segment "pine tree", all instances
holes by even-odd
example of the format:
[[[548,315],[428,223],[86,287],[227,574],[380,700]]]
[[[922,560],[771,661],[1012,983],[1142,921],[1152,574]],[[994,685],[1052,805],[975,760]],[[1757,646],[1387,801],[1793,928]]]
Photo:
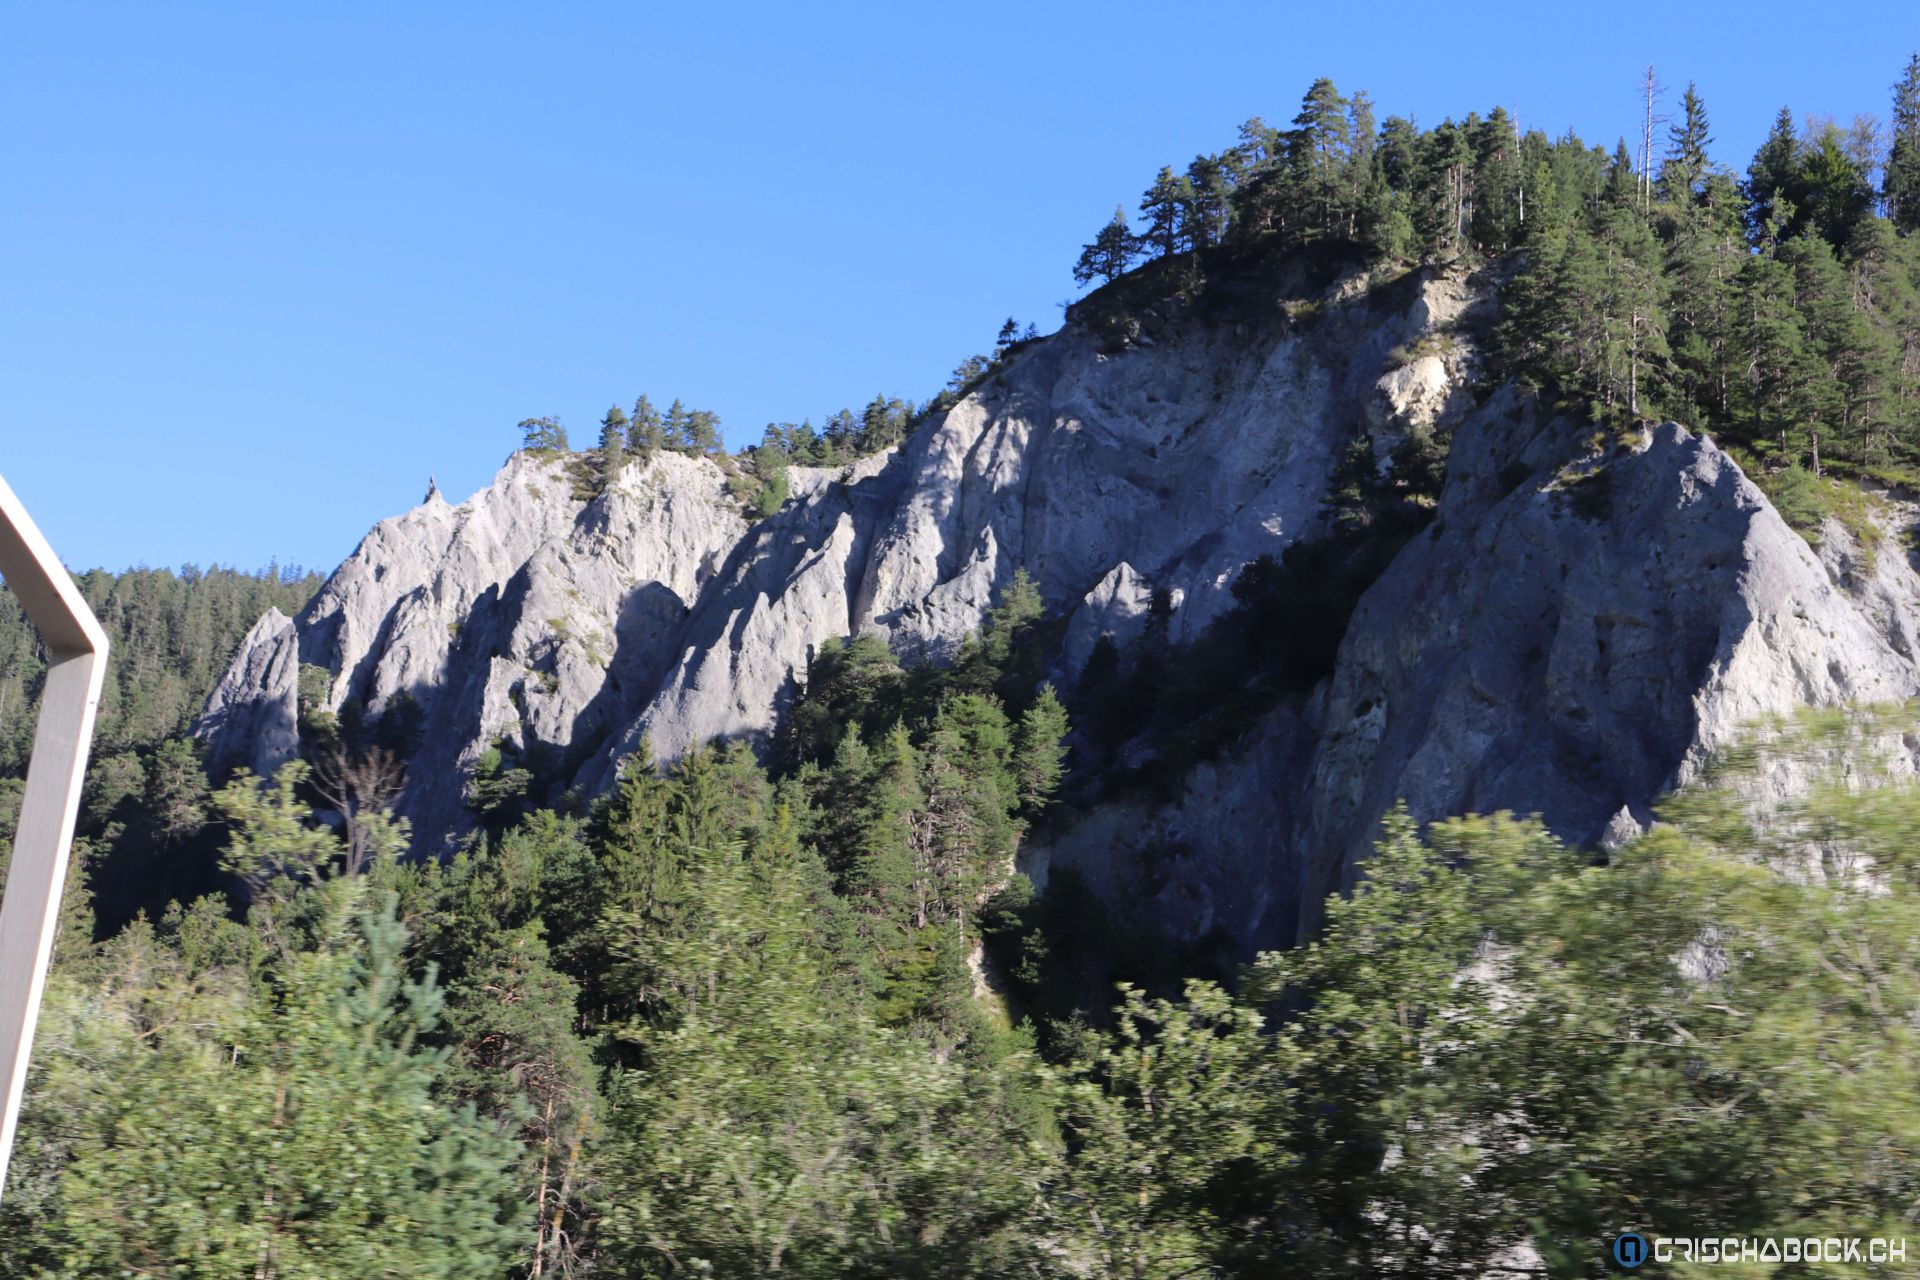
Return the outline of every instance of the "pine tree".
[[[1356,92],[1348,102],[1348,141],[1347,191],[1342,196],[1347,212],[1347,239],[1359,239],[1361,232],[1361,221],[1369,215],[1376,198],[1377,176],[1375,170],[1376,124],[1372,102],[1368,94],[1363,90]]]
[[[1075,283],[1085,285],[1097,279],[1105,283],[1117,279],[1127,271],[1139,250],[1123,210],[1116,205],[1113,217],[1083,249],[1073,271]]]
[[[1282,136],[1259,117],[1253,117],[1240,126],[1238,144],[1227,153],[1228,168],[1236,180],[1231,202],[1231,228],[1237,236],[1254,240],[1274,229],[1274,221],[1278,208],[1278,184],[1273,180],[1284,153]]]
[[[1232,191],[1226,165],[1221,157],[1202,155],[1190,164],[1184,179],[1187,189],[1186,233],[1192,249],[1200,250],[1222,241],[1226,236]]]
[[[1287,138],[1288,179],[1316,234],[1329,234],[1346,222],[1342,205],[1350,136],[1346,113],[1347,105],[1329,78],[1315,79],[1304,97]]]
[[[685,429],[688,452],[701,457],[713,456],[722,452],[721,422],[717,414],[707,410],[694,410],[688,417]]]
[[[1094,1260],[1090,1274],[1132,1280],[1175,1280],[1203,1274],[1260,1274],[1218,1266],[1237,1225],[1209,1193],[1232,1166],[1264,1167],[1253,1155],[1260,1140],[1255,1100],[1290,1088],[1275,1073],[1277,1062],[1263,1049],[1261,1014],[1236,1004],[1213,983],[1188,982],[1182,1001],[1150,1000],[1130,985],[1121,985],[1116,1030],[1083,1047],[1066,1101],[1065,1120],[1077,1151],[1059,1207]]]
[[[872,750],[868,792],[858,814],[858,837],[846,878],[846,889],[872,921],[883,949],[889,946],[892,934],[907,927],[914,912],[915,859],[913,854],[915,817],[923,809],[924,797],[920,784],[920,757],[905,728],[896,724]]]
[[[611,407],[603,420],[597,452],[600,488],[603,492],[613,485],[626,463],[626,444],[629,422],[623,411],[616,405]]]
[[[1888,217],[1898,230],[1911,234],[1920,233],[1920,52],[1911,57],[1902,80],[1895,86],[1891,126],[1891,143],[1883,178],[1882,192]]]
[[[548,416],[527,419],[520,422],[519,427],[523,434],[523,448],[534,451],[551,452],[565,452],[570,448],[565,430],[556,417]]]
[[[1051,801],[1065,773],[1067,712],[1049,683],[1022,716],[1018,727],[1013,765],[1021,812],[1030,820],[1042,813]]]
[[[204,824],[209,793],[204,768],[192,742],[176,737],[161,744],[144,769],[146,807],[157,843],[164,849],[176,846],[199,831]]]
[[[482,950],[470,959],[465,976],[449,984],[442,1038],[455,1052],[437,1085],[440,1095],[475,1105],[481,1115],[503,1128],[517,1131],[524,1151],[521,1179],[533,1188],[533,1226],[522,1252],[535,1276],[564,1268],[584,1217],[585,1145],[600,1127],[594,1068],[587,1043],[573,1033],[579,990],[575,982],[555,971],[539,927],[530,923],[503,933],[496,928],[482,935]]]
[[[667,447],[663,419],[647,396],[641,395],[636,400],[628,426],[627,449],[643,461]]]
[[[1425,250],[1443,256],[1456,255],[1465,245],[1466,213],[1470,205],[1471,150],[1465,132],[1449,119],[1419,140],[1412,179],[1414,195],[1412,217],[1419,243]]]
[[[663,418],[662,437],[665,449],[690,453],[695,451],[691,435],[691,413],[680,399],[676,398],[671,403]]]
[[[875,453],[891,447],[903,440],[914,417],[913,405],[899,398],[876,395],[862,411],[856,446],[862,454]]]
[[[992,357],[995,361],[1003,360],[1012,346],[1019,340],[1019,325],[1013,317],[1008,317],[997,334]],[[857,429],[849,434],[857,439]],[[847,414],[848,418],[851,422],[851,414]]]
[[[1141,238],[1142,243],[1162,257],[1170,257],[1180,252],[1182,231],[1180,222],[1182,205],[1181,184],[1170,167],[1163,166],[1152,185],[1143,196],[1139,209],[1148,224]]]

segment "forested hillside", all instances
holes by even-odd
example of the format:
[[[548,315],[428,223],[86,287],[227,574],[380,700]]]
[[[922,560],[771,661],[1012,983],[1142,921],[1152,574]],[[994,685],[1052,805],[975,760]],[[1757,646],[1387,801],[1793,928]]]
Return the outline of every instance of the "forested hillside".
[[[1920,453],[1920,95],[1920,60],[1913,60],[1895,88],[1890,119],[1843,122],[1782,109],[1760,151],[1742,168],[1715,152],[1707,102],[1689,84],[1678,104],[1648,103],[1648,114],[1677,105],[1671,125],[1610,148],[1526,130],[1501,106],[1426,130],[1397,115],[1378,123],[1367,93],[1344,97],[1329,80],[1315,82],[1288,130],[1248,120],[1234,146],[1161,171],[1141,199],[1138,229],[1121,208],[1084,250],[1074,270],[1080,281],[1118,280],[1144,259],[1152,270],[1120,291],[1103,291],[1082,307],[1118,308],[1170,283],[1198,294],[1282,245],[1358,254],[1363,261],[1510,255],[1515,268],[1499,344],[1501,369],[1598,422],[1667,417],[1726,437],[1775,467],[1803,466],[1817,476],[1829,468],[1904,480]]]
[[[210,846],[193,843],[204,827],[199,808],[207,786],[189,732],[219,674],[249,628],[267,608],[296,611],[321,585],[319,575],[275,566],[256,572],[186,566],[179,572],[141,568],[116,574],[96,569],[76,576],[80,590],[109,636],[110,653],[79,827],[80,840],[93,849],[104,927],[115,928],[142,906],[158,910],[174,895],[206,888],[214,865]],[[46,662],[39,638],[10,593],[0,593],[0,840],[10,844],[39,707]]]
[[[859,643],[831,655],[776,777],[739,750],[694,752],[665,774],[635,759],[616,795],[584,814],[526,813],[447,866],[397,862],[398,833],[372,814],[363,871],[301,801],[305,764],[266,784],[243,776],[213,797],[245,914],[210,896],[90,945],[83,887],[70,900],[0,1238],[0,1275],[361,1275],[1093,1276],[1483,1274],[1502,1261],[1562,1275],[1607,1275],[1602,1238],[1618,1229],[1895,1235],[1920,1185],[1886,1150],[1915,1141],[1920,895],[1908,834],[1920,820],[1920,786],[1858,762],[1915,725],[1910,710],[1832,715],[1776,727],[1663,812],[1667,825],[1600,861],[1506,815],[1416,828],[1390,820],[1365,883],[1309,948],[1259,958],[1231,989],[1175,976],[1086,897],[1029,896],[995,869],[1057,781],[1061,719],[1045,692],[1011,718],[994,692],[1018,666],[1023,626],[1011,612],[954,673],[912,672]],[[1047,998],[1118,955],[1135,978],[1113,1012],[1049,1013]],[[1784,765],[1822,778],[1806,802],[1756,815],[1741,795],[1752,776]],[[985,933],[1002,994],[983,993],[968,954]],[[1814,835],[1825,877],[1800,875]]]
[[[79,589],[110,638],[109,672],[99,710],[94,749],[95,761],[185,734],[243,635],[269,607],[292,613],[309,599],[322,581],[318,574],[273,566],[253,574],[228,568],[186,566],[180,571],[140,568],[116,574],[97,569],[75,576]],[[37,635],[10,593],[0,594],[0,779],[22,777],[30,750],[45,663]]]
[[[323,706],[324,668],[301,672],[297,756],[273,778],[210,779],[180,731],[228,650],[267,604],[289,611],[315,584],[281,575],[94,575],[84,585],[120,645],[0,1231],[0,1277],[766,1277],[1606,1276],[1613,1233],[1900,1237],[1920,1189],[1920,859],[1920,785],[1899,753],[1920,729],[1913,706],[1860,707],[1763,722],[1662,804],[1652,830],[1582,849],[1506,812],[1421,824],[1394,810],[1353,893],[1328,899],[1317,937],[1242,965],[1217,938],[1183,945],[1112,909],[1082,873],[1056,866],[1042,889],[1014,870],[1018,850],[1075,806],[1128,789],[1152,800],[1278,705],[1311,717],[1356,601],[1435,516],[1456,443],[1443,430],[1343,462],[1320,537],[1242,566],[1212,628],[1176,642],[1169,594],[1152,590],[1137,640],[1098,643],[1067,689],[1050,684],[1066,627],[1024,571],[1001,579],[982,627],[934,664],[865,633],[819,646],[770,740],[702,743],[663,766],[643,742],[598,796],[495,741],[456,796],[476,829],[448,861],[405,859],[409,829],[390,809],[419,720],[409,699]],[[1806,526],[1920,470],[1920,56],[1897,86],[1890,128],[1782,121],[1743,174],[1713,155],[1705,105],[1690,89],[1670,135],[1610,149],[1522,130],[1501,110],[1424,130],[1316,81],[1289,129],[1248,122],[1236,146],[1155,178],[1135,223],[1118,210],[1074,272],[1102,285],[1072,312],[1116,347],[1151,341],[1162,307],[1240,307],[1273,272],[1399,280],[1438,260],[1486,270],[1502,287],[1481,391],[1605,436],[1673,416],[1722,436]],[[925,409],[883,398],[827,427],[781,425],[726,465],[739,506],[760,517],[782,506],[788,465],[840,464],[900,442]],[[577,453],[554,419],[524,421],[522,443],[592,497],[620,481],[630,455],[719,453],[712,415],[642,400]],[[966,361],[944,398],[994,377],[1024,341],[1010,322],[993,353]],[[23,639],[0,670],[23,724],[33,667]],[[1805,779],[1806,787],[1756,807],[1757,779]],[[1589,488],[1564,515],[1584,528],[1607,513]]]

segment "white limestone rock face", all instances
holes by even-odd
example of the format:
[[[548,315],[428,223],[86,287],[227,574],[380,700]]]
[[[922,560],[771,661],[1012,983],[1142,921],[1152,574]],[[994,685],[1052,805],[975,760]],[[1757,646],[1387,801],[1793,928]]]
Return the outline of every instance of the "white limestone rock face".
[[[474,762],[497,742],[553,778],[623,730],[670,661],[669,643],[701,586],[746,527],[713,463],[670,454],[627,468],[608,492],[590,503],[576,500],[560,459],[522,452],[511,458],[490,487],[456,507],[434,493],[419,508],[378,525],[284,632],[297,638],[299,661],[326,668],[331,678],[327,707],[406,716],[418,726],[398,811],[413,821],[418,847],[435,851],[471,828],[461,797]],[[231,746],[253,732],[226,708],[257,703],[270,691],[245,648],[214,692],[198,729],[220,764],[238,758]],[[291,757],[294,742],[280,739],[279,760]]]
[[[1117,341],[1078,321],[1031,345],[895,449],[842,468],[792,468],[783,509],[749,525],[715,462],[669,454],[629,467],[602,498],[576,501],[559,459],[515,454],[487,489],[455,507],[438,497],[375,528],[297,618],[264,617],[214,692],[199,728],[218,767],[273,768],[295,753],[299,663],[326,668],[329,704],[416,723],[400,805],[422,853],[445,852],[473,828],[461,797],[477,760],[496,743],[539,779],[540,801],[603,790],[644,738],[664,761],[715,737],[766,743],[823,642],[871,629],[908,657],[946,658],[1023,566],[1065,622],[1055,679],[1069,682],[1104,635],[1123,643],[1138,633],[1156,591],[1174,601],[1173,636],[1190,639],[1232,605],[1230,585],[1246,563],[1321,534],[1333,466],[1362,432],[1454,431],[1450,469],[1438,514],[1360,600],[1330,676],[1185,780],[1184,798],[1152,809],[1114,805],[1023,853],[1036,875],[1074,866],[1115,902],[1189,941],[1215,934],[1243,949],[1288,943],[1313,922],[1325,892],[1350,884],[1384,810],[1401,798],[1420,819],[1505,807],[1537,812],[1566,836],[1591,841],[1646,822],[1660,790],[1686,779],[1751,716],[1799,704],[1908,696],[1918,687],[1920,576],[1892,535],[1872,558],[1837,525],[1816,555],[1716,447],[1670,424],[1588,458],[1585,431],[1543,421],[1512,391],[1489,393],[1476,370],[1489,281],[1430,269],[1379,285],[1353,274],[1311,298],[1261,297],[1221,318],[1159,316],[1147,341]]]
[[[1535,425],[1524,408],[1499,396],[1463,428],[1438,520],[1404,550],[1358,605],[1311,725],[1269,722],[1293,735],[1280,746],[1257,736],[1237,759],[1195,775],[1173,813],[1205,808],[1227,815],[1211,839],[1187,839],[1201,864],[1227,848],[1244,875],[1239,894],[1265,904],[1236,938],[1245,947],[1286,945],[1314,926],[1327,893],[1351,887],[1386,811],[1399,800],[1422,822],[1469,811],[1537,813],[1563,837],[1585,842],[1617,841],[1643,828],[1660,793],[1685,782],[1757,717],[1805,706],[1911,697],[1920,687],[1909,634],[1914,573],[1899,549],[1858,594],[1848,592],[1722,451],[1671,423],[1585,463],[1587,477],[1568,484],[1576,431]],[[1043,851],[1049,867],[1111,861],[1114,833],[1091,825]],[[1119,900],[1149,901],[1160,891],[1144,868]],[[1307,767],[1291,775],[1270,763],[1304,748]],[[1267,833],[1257,849],[1246,850],[1248,826]],[[1105,883],[1127,877],[1106,865]]]
[[[1431,430],[1446,407],[1451,385],[1445,361],[1437,354],[1426,354],[1381,376],[1367,405],[1369,427],[1376,433]]]
[[[222,773],[243,766],[260,775],[269,775],[295,756],[298,748],[298,637],[293,623],[277,608],[270,608],[246,634],[225,678],[213,692],[200,719],[200,731],[214,743],[208,766]]]
[[[1152,584],[1124,561],[1114,567],[1084,598],[1074,613],[1063,644],[1062,665],[1067,676],[1082,669],[1101,639],[1108,639],[1121,649],[1140,635],[1145,626],[1152,599]]]

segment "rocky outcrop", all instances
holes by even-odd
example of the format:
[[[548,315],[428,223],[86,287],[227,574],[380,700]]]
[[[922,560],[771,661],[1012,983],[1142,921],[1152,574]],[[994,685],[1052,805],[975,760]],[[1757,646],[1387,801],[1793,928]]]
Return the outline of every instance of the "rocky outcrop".
[[[461,794],[477,760],[495,744],[534,771],[549,798],[601,790],[644,738],[663,759],[717,736],[765,742],[822,642],[871,628],[907,657],[946,658],[1022,566],[1065,622],[1055,676],[1069,681],[1105,636],[1123,645],[1140,632],[1156,593],[1172,605],[1172,637],[1193,638],[1232,604],[1230,585],[1245,563],[1320,534],[1334,473],[1359,439],[1388,467],[1398,440],[1451,431],[1450,473],[1435,517],[1359,601],[1330,678],[1267,716],[1227,757],[1197,768],[1173,803],[1110,801],[1023,854],[1036,879],[1072,865],[1114,901],[1188,940],[1217,935],[1242,948],[1288,943],[1311,921],[1325,891],[1349,884],[1383,810],[1401,798],[1423,819],[1471,809],[1520,808],[1578,840],[1616,839],[1649,819],[1651,802],[1756,714],[1798,704],[1913,693],[1920,580],[1891,544],[1870,564],[1838,534],[1816,554],[1714,445],[1671,424],[1600,442],[1483,383],[1476,351],[1490,282],[1431,270],[1381,284],[1355,274],[1310,295],[1255,297],[1208,315],[1163,316],[1129,342],[1080,321],[1023,349],[895,450],[840,469],[793,468],[784,508],[749,525],[714,461],[667,454],[629,467],[603,497],[577,501],[559,459],[516,454],[487,489],[455,507],[438,496],[375,529],[297,619],[263,618],[215,692],[200,726],[217,762],[267,768],[291,755],[300,663],[323,669],[330,709],[394,715],[415,725],[402,804],[422,851],[445,851],[472,829]]]
[[[1233,762],[1196,772],[1178,803],[1116,823],[1105,817],[1026,854],[1032,871],[1097,864],[1111,897],[1146,902],[1149,916],[1183,936],[1226,916],[1232,936],[1247,947],[1285,945],[1314,923],[1327,892],[1350,888],[1386,810],[1400,800],[1422,821],[1470,811],[1536,813],[1565,838],[1598,844],[1644,828],[1657,795],[1685,781],[1756,718],[1796,707],[1911,697],[1920,687],[1910,634],[1920,586],[1903,552],[1881,556],[1870,578],[1847,589],[1842,570],[1859,568],[1844,530],[1830,526],[1825,564],[1719,448],[1669,422],[1593,452],[1564,424],[1537,424],[1525,404],[1504,394],[1474,414],[1454,442],[1454,463],[1437,520],[1399,555],[1357,606],[1331,678],[1309,703],[1310,721],[1275,717]],[[1188,918],[1163,881],[1169,848],[1199,869],[1171,889],[1185,899],[1207,887],[1210,912]],[[1248,827],[1268,833],[1264,857],[1248,852]]]
[[[1017,566],[1032,572],[1052,608],[1073,613],[1064,676],[1104,634],[1123,641],[1139,628],[1156,587],[1177,605],[1176,633],[1193,635],[1230,603],[1227,588],[1243,563],[1315,532],[1332,464],[1390,356],[1453,324],[1477,296],[1459,278],[1418,273],[1381,292],[1353,276],[1324,293],[1311,326],[1276,306],[1223,323],[1191,318],[1164,326],[1152,345],[1119,345],[1076,323],[1027,348],[894,451],[833,470],[792,469],[785,508],[749,528],[714,461],[669,454],[629,467],[605,496],[577,501],[559,458],[517,453],[487,489],[455,507],[432,491],[420,507],[377,526],[294,622],[300,663],[325,668],[328,710],[380,715],[397,711],[417,725],[401,807],[424,849],[442,849],[472,828],[461,795],[476,760],[496,745],[523,761],[557,794],[607,786],[618,760],[645,740],[666,760],[716,736],[765,739],[821,642],[872,627],[905,654],[941,660],[975,627]],[[294,749],[287,735],[263,736],[222,708],[265,705],[280,695],[244,652],[218,687],[200,728],[219,761],[278,762]]]
[[[269,774],[295,755],[298,747],[298,639],[295,626],[278,608],[270,608],[247,633],[224,678],[212,693],[197,726],[200,734],[211,743],[208,766],[220,774],[244,766],[261,775]]]
[[[512,457],[488,489],[453,507],[434,490],[420,507],[377,526],[294,620],[264,618],[215,690],[199,726],[217,768],[243,762],[265,772],[292,756],[297,663],[323,669],[327,711],[388,717],[408,727],[413,744],[400,806],[423,848],[435,849],[471,828],[461,796],[476,759],[498,743],[552,779],[627,728],[671,662],[671,645],[694,600],[746,528],[715,466],[672,455],[627,470],[607,494],[589,503],[575,499],[562,461],[526,452]]]

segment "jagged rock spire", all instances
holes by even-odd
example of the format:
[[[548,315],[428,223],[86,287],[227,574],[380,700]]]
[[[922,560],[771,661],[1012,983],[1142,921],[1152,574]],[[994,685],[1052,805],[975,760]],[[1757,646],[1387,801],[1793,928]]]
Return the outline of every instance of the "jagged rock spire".
[[[430,472],[429,487],[422,503],[431,503],[437,500],[444,501],[438,489],[435,477]]]

